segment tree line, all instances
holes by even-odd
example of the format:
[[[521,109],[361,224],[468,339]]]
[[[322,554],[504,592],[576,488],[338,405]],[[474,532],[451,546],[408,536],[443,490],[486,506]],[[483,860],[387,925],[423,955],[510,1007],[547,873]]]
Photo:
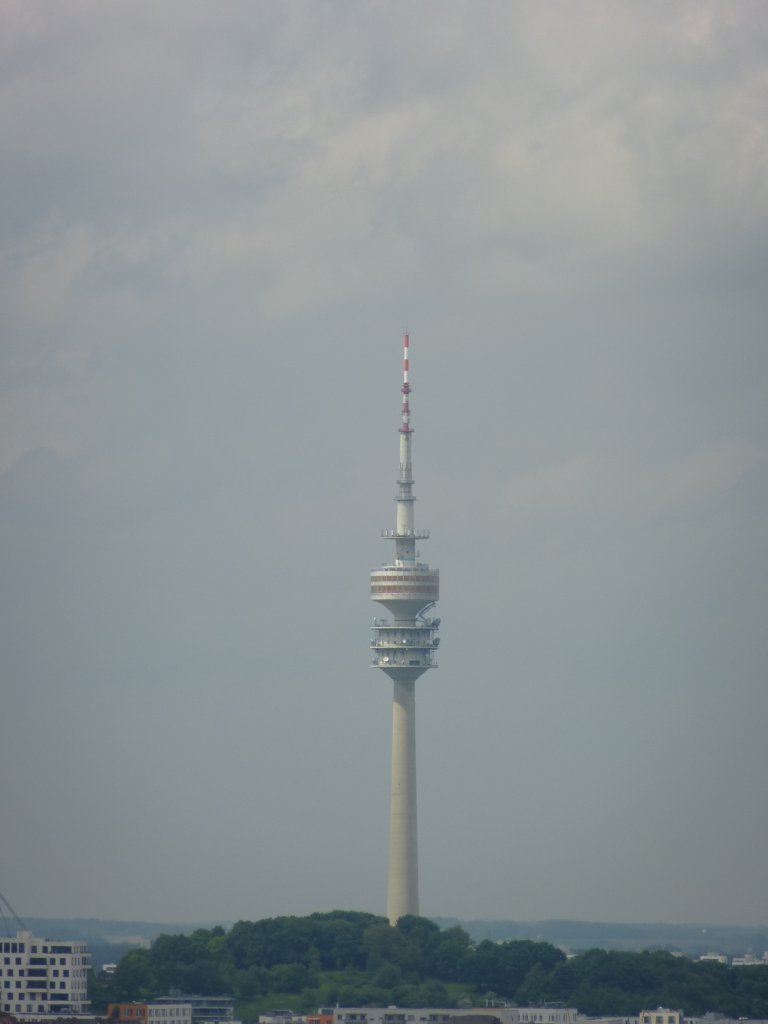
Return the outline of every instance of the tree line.
[[[300,917],[276,917],[255,922],[239,921],[228,931],[221,927],[199,929],[188,935],[159,935],[148,949],[132,949],[121,959],[113,976],[93,978],[91,995],[94,1011],[103,1011],[109,1002],[151,999],[175,990],[206,995],[227,994],[235,997],[239,1017],[248,1022],[270,1005],[286,1004],[301,1012],[325,1005],[457,1006],[503,1001],[525,1005],[555,1002],[573,1006],[584,1014],[629,1016],[660,1005],[683,1009],[688,1016],[717,1011],[731,1017],[768,1018],[768,966],[734,968],[714,962],[696,962],[664,952],[616,952],[594,949],[570,958],[550,943],[527,940],[473,942],[460,925],[443,929],[425,917],[406,916],[392,928],[384,918],[361,912],[336,911]]]

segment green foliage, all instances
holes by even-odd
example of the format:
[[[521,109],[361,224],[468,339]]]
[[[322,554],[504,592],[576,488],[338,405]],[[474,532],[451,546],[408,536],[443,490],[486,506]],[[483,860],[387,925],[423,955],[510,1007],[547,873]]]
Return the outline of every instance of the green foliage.
[[[425,961],[427,969],[436,977],[445,981],[455,981],[468,978],[468,964],[473,952],[472,945],[469,935],[459,926],[454,926],[441,932],[425,954]]]
[[[711,962],[696,962],[659,951],[635,953],[593,950],[560,964],[548,972],[532,971],[515,994],[518,1002],[556,1000],[566,1002],[589,1016],[612,1015],[636,1015],[644,1008],[660,1005],[683,1008],[688,1015],[702,1015],[710,1011],[737,1017],[760,1018],[768,1009],[768,967],[734,968]]]
[[[363,935],[363,946],[367,952],[366,961],[366,969],[371,970],[378,970],[382,965],[387,964],[402,968],[415,965],[418,953],[417,949],[410,944],[406,936],[397,928],[392,928],[386,923],[371,925]]]
[[[448,1006],[483,1001],[488,992],[523,1005],[555,1001],[574,1006],[584,1014],[628,1016],[658,1005],[681,1007],[691,1016],[716,1011],[734,1017],[768,1017],[768,967],[732,968],[716,963],[699,963],[663,952],[626,953],[593,949],[571,960],[549,943],[526,940],[473,943],[461,926],[442,930],[427,918],[404,916],[393,929],[382,917],[358,912],[335,911],[306,917],[279,917],[256,922],[239,921],[228,933],[223,928],[199,929],[189,935],[159,935],[149,949],[131,949],[120,961],[113,977],[90,980],[93,1009],[103,1012],[109,1002],[152,998],[173,989],[204,994],[232,994],[237,1001],[237,1016],[248,1023],[274,1005],[284,1005],[305,1013],[321,1005],[355,1005]]]
[[[509,999],[513,998],[533,967],[539,964],[546,972],[565,959],[563,953],[547,943],[524,940],[496,943],[486,940],[478,945],[467,964],[470,978],[479,990],[490,990]]]
[[[375,924],[385,924],[384,919],[370,914],[355,912],[335,911],[328,913],[318,913],[305,917],[282,917],[253,922],[241,921],[235,924],[226,939],[227,948],[233,959],[234,966],[241,969],[254,964],[270,967],[283,963],[301,962],[309,966],[312,959],[319,960],[319,967],[324,971],[364,966],[366,954],[362,945],[362,937],[366,929]]]
[[[109,997],[108,1001],[117,1002],[129,1000],[139,1000],[153,995],[158,989],[158,982],[154,964],[150,951],[145,949],[131,949],[118,963],[107,990]]]

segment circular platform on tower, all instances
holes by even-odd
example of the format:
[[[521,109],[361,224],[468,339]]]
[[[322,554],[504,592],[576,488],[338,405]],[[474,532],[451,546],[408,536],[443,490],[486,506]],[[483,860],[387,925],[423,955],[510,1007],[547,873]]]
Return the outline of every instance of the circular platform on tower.
[[[424,608],[436,602],[439,597],[439,571],[423,564],[418,564],[411,567],[387,565],[371,572],[371,598],[389,609],[396,619],[412,619]]]

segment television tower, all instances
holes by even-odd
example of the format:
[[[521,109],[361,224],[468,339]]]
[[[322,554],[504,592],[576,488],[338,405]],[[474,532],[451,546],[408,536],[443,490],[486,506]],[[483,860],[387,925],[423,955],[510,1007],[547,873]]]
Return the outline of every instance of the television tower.
[[[439,571],[418,560],[416,541],[429,538],[429,531],[415,531],[412,465],[412,428],[410,424],[409,335],[405,332],[399,452],[400,456],[395,530],[382,529],[382,537],[395,542],[394,559],[371,572],[371,598],[385,607],[392,618],[373,618],[371,643],[374,667],[382,669],[394,682],[391,797],[390,808],[387,915],[393,927],[401,916],[419,914],[417,839],[415,733],[415,681],[428,669],[434,666],[434,652],[440,643],[436,634],[440,620],[424,616],[439,598]]]

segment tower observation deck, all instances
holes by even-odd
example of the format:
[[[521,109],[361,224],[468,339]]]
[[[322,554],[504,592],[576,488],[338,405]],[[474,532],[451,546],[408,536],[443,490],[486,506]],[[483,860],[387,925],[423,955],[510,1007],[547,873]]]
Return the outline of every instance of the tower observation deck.
[[[387,916],[393,926],[402,915],[418,915],[418,887],[415,742],[415,681],[428,669],[435,666],[435,653],[440,641],[436,634],[440,620],[426,615],[439,598],[439,571],[418,560],[417,541],[429,539],[429,532],[415,530],[412,466],[412,428],[410,423],[409,336],[404,334],[404,352],[400,438],[400,461],[397,485],[395,528],[382,530],[382,538],[395,541],[394,559],[371,572],[371,599],[384,606],[390,618],[373,618],[371,642],[373,667],[382,669],[394,682],[392,761],[392,780],[390,814]]]

